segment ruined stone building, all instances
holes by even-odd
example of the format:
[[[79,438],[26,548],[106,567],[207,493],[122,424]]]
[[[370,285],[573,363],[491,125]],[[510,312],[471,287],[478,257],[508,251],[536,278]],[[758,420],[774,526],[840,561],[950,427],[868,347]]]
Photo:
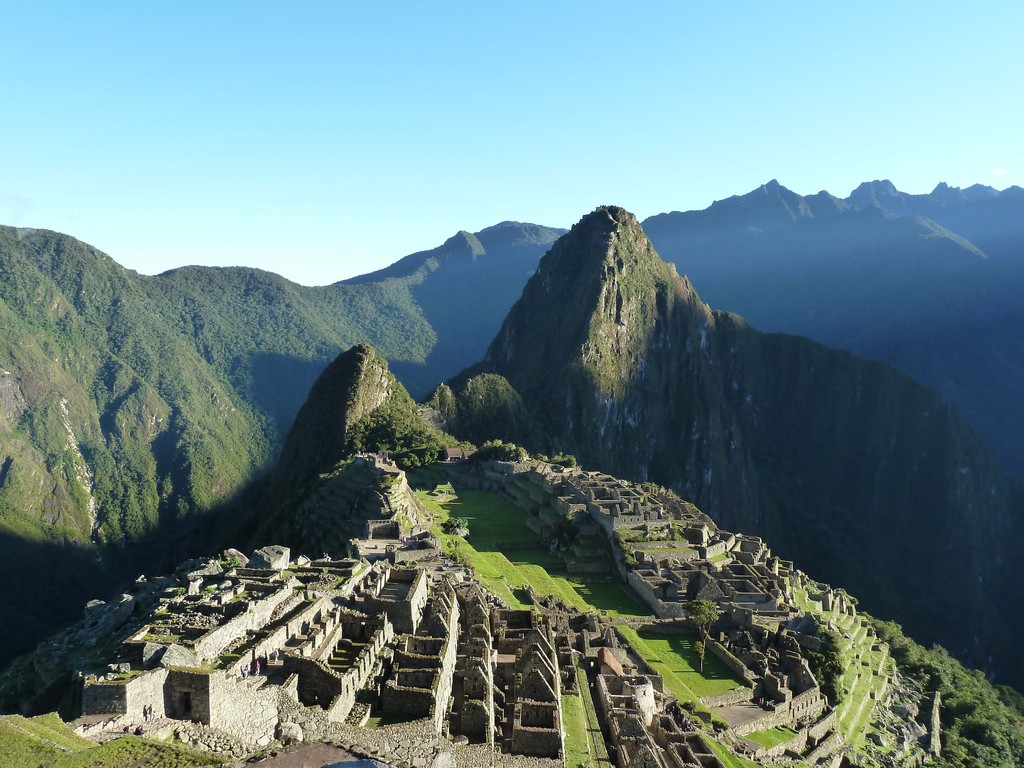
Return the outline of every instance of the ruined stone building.
[[[430,601],[428,614],[418,633],[406,633],[399,636],[391,673],[383,688],[381,701],[384,712],[410,718],[429,717],[438,733],[443,733],[451,697],[456,662],[459,632],[459,604],[452,586],[443,581],[435,591]]]
[[[528,610],[496,610],[492,612],[492,635],[496,661],[495,688],[501,691],[502,714],[501,721],[501,738],[505,750],[517,754],[560,758],[563,753],[561,714],[561,681],[553,631],[545,617]]]

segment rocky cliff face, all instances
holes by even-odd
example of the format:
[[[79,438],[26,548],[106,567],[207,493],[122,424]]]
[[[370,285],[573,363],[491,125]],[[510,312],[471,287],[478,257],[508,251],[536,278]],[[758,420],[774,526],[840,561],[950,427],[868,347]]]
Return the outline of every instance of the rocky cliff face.
[[[903,621],[909,630],[1012,677],[1021,671],[1009,654],[1011,631],[1008,565],[1021,538],[1020,494],[946,402],[893,369],[797,337],[758,333],[735,315],[711,312],[684,277],[660,260],[632,214],[607,206],[583,218],[545,257],[481,363],[462,378],[485,372],[505,377],[548,436],[533,447],[575,453],[584,464],[639,480],[652,480],[676,489],[730,529],[765,535],[777,551],[817,577],[851,588],[871,611]],[[970,613],[961,623],[947,621],[951,603]],[[504,438],[524,439],[514,430]]]

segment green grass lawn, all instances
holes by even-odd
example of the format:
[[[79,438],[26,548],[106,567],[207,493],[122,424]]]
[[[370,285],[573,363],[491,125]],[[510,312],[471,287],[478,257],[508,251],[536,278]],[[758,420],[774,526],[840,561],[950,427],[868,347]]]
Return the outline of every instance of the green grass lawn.
[[[16,715],[9,716],[10,721],[24,730],[32,734],[57,745],[65,751],[75,752],[95,747],[96,743],[78,735],[55,713],[50,713],[41,716],[26,718]]]
[[[33,738],[14,726],[6,717],[0,720],[0,753],[3,757],[4,765],[10,768],[39,768],[43,766],[48,766],[62,754],[60,750],[53,746]]]
[[[744,738],[748,739],[766,748],[771,748],[783,743],[787,742],[797,735],[796,731],[785,727],[781,726],[766,730],[754,732],[746,735]]]
[[[123,768],[127,766],[144,766],[148,768],[202,768],[221,765],[228,762],[228,758],[192,751],[182,746],[151,741],[132,736],[125,736],[90,749],[71,754],[65,754],[46,768]]]
[[[566,768],[588,768],[593,764],[588,744],[587,724],[583,703],[579,695],[563,695],[561,699],[562,707],[562,719],[565,733],[564,755]]]
[[[706,740],[714,753],[727,768],[760,768],[759,764],[736,755],[731,752],[724,745],[710,738]]]
[[[629,596],[619,584],[587,580],[564,570],[564,561],[548,552],[541,537],[527,526],[528,515],[503,497],[493,493],[481,491],[462,491],[455,500],[439,503],[428,491],[419,490],[416,495],[434,517],[434,532],[442,541],[449,552],[458,550],[474,569],[483,584],[513,607],[526,607],[517,592],[528,585],[541,594],[556,596],[567,604],[585,610],[603,612],[610,616],[647,616],[649,611]],[[450,516],[467,519],[470,534],[467,540],[445,534],[439,526]]]
[[[680,701],[693,701],[703,697],[718,695],[745,684],[743,680],[737,677],[713,654],[707,652],[702,672],[695,650],[697,634],[659,634],[646,630],[638,631],[630,627],[622,626],[619,630],[648,663],[664,678],[665,684]]]

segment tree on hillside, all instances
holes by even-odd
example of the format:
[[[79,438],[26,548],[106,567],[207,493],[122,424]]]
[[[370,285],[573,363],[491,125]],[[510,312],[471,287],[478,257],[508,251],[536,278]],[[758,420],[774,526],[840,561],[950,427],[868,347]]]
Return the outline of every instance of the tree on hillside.
[[[469,524],[468,519],[461,517],[449,517],[441,526],[443,531],[450,535],[464,536],[468,534]]]
[[[720,614],[717,604],[711,600],[701,599],[687,603],[688,617],[696,624],[700,637],[700,642],[697,653],[700,664],[700,670],[702,673],[705,654],[705,645],[710,628],[718,618]]]

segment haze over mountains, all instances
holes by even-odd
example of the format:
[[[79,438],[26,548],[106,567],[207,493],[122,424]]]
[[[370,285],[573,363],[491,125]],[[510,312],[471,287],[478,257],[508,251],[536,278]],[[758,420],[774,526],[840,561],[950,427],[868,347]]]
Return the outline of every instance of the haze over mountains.
[[[773,181],[747,194],[718,202],[703,211],[661,214],[642,223],[660,255],[688,275],[711,306],[740,313],[759,330],[795,333],[895,365],[920,381],[939,390],[956,405],[1013,473],[1024,475],[1024,401],[1019,394],[1024,376],[1024,194],[1018,186],[999,192],[979,184],[962,191],[940,183],[930,195],[906,195],[885,181],[861,184],[845,201],[823,192],[804,198]]]
[[[0,227],[0,308],[7,331],[0,345],[0,547],[15,576],[0,613],[20,619],[24,632],[3,636],[0,659],[27,649],[117,580],[180,557],[178,536],[195,513],[232,509],[231,500],[270,468],[312,383],[338,352],[363,342],[372,344],[416,397],[481,359],[543,255],[563,230],[506,222],[473,234],[460,232],[438,248],[411,255],[378,273],[311,289],[259,270],[186,267],[154,277],[138,275],[70,236]],[[650,431],[651,446],[633,445],[636,411],[602,411],[596,435],[582,419],[596,415],[578,399],[578,421],[566,432],[554,431],[562,447],[671,484],[674,471],[687,494],[732,525],[767,532],[775,546],[868,580],[885,571],[825,556],[831,546],[889,525],[882,499],[926,517],[910,517],[925,538],[901,545],[923,551],[920,580],[951,555],[950,542],[970,542],[965,562],[942,586],[972,602],[986,631],[997,614],[1002,547],[1016,535],[1006,512],[1015,487],[987,460],[984,449],[943,402],[888,370],[796,340],[758,336],[734,316],[712,315],[690,287],[669,306],[631,302],[629,278],[622,278],[622,310],[616,292],[605,295],[610,346],[595,345],[603,383],[625,380],[645,366],[680,388],[652,408],[689,442],[644,457],[662,438]],[[696,213],[659,215],[642,224],[659,254],[677,263],[710,306],[740,312],[758,329],[796,332],[893,363],[947,395],[1010,469],[1024,468],[1024,408],[1016,388],[1023,372],[1021,190],[940,189],[928,196],[905,196],[883,183],[871,183],[843,201],[823,193],[803,198],[774,183]],[[536,347],[509,350],[525,360],[566,358],[580,348],[579,323],[595,315],[580,274],[564,273],[564,293],[537,304],[515,323]],[[560,421],[536,418],[537,399],[516,375],[536,375],[540,393],[550,372],[529,361],[513,376],[476,379],[476,393],[488,406],[490,433],[518,427],[537,442]],[[766,405],[761,426],[751,424],[738,398],[741,370],[766,404],[802,391],[806,408],[796,414]],[[857,401],[891,425],[904,446],[895,454],[867,424],[837,421],[848,416],[842,396]],[[691,329],[670,344],[672,354],[655,355],[629,330],[656,318],[667,341],[672,322]],[[829,453],[811,427],[832,423],[846,453]],[[892,564],[901,550],[885,536],[870,544],[872,557]],[[886,576],[860,590],[886,613]],[[815,518],[816,505],[827,495],[851,515]],[[907,625],[931,626],[938,620],[929,608],[912,605]],[[673,286],[674,280],[650,253],[650,285]],[[982,646],[952,634],[954,648],[985,664]],[[836,398],[814,399],[822,380],[834,382]],[[641,231],[626,227],[645,254]],[[709,334],[692,336],[702,317]],[[908,465],[896,456],[921,456]]]

